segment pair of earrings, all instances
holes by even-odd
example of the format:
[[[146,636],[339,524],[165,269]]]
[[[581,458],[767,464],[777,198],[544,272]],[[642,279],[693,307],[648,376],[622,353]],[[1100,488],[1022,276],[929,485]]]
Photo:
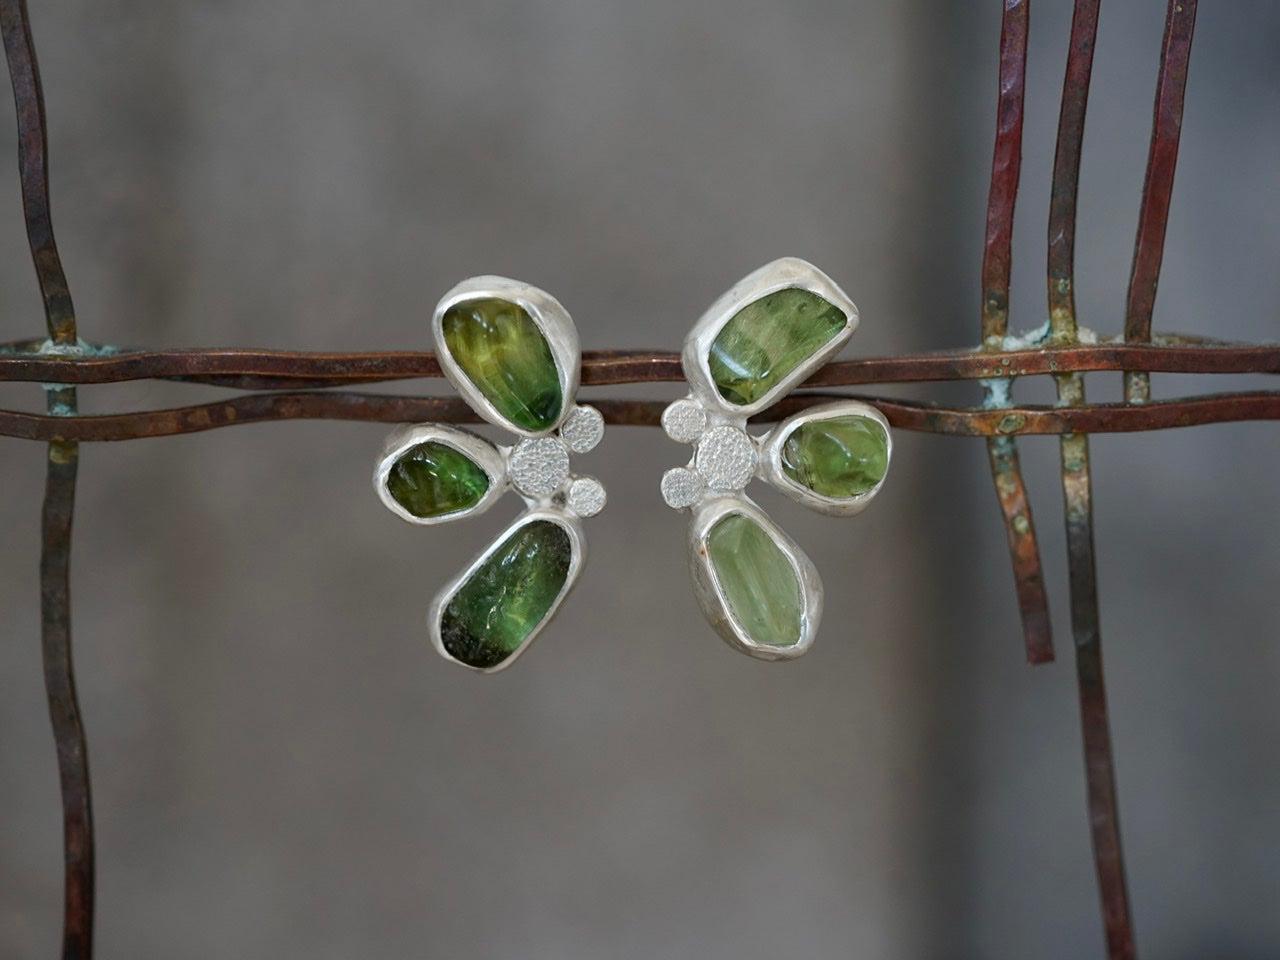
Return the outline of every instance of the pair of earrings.
[[[755,271],[726,292],[699,319],[685,341],[681,362],[691,393],[665,409],[661,424],[670,438],[694,446],[689,465],[666,471],[660,491],[671,508],[690,511],[689,554],[696,595],[709,622],[732,647],[764,660],[792,659],[806,652],[818,630],[823,600],[821,580],[809,557],[743,491],[757,476],[791,499],[825,514],[850,517],[864,509],[883,485],[893,447],[888,424],[876,408],[852,399],[811,407],[782,421],[761,438],[746,432],[747,419],[773,405],[839,351],[859,324],[856,306],[828,276],[804,260],[784,257]],[[508,667],[541,632],[575,584],[586,557],[581,520],[603,510],[606,491],[597,479],[572,473],[569,454],[590,452],[603,438],[603,417],[593,406],[576,404],[581,354],[573,321],[559,302],[537,287],[490,275],[467,280],[450,290],[435,308],[431,327],[442,372],[481,418],[518,436],[513,446],[498,446],[471,432],[441,424],[414,425],[394,431],[377,463],[373,483],[384,505],[407,522],[431,526],[481,514],[512,489],[527,507],[473,562],[441,589],[430,606],[428,625],[433,645],[447,659],[484,673]]]

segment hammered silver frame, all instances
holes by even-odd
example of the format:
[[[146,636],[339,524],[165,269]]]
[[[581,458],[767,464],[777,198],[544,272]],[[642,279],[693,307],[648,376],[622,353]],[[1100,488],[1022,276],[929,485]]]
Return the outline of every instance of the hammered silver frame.
[[[747,275],[717,299],[703,314],[686,337],[682,352],[682,367],[694,397],[732,417],[745,419],[769,407],[841,350],[858,327],[859,315],[856,305],[831,278],[815,266],[799,258],[785,257],[771,262]],[[708,359],[711,346],[724,326],[743,308],[767,295],[785,289],[804,289],[821,297],[845,313],[845,325],[828,343],[780,381],[769,392],[750,404],[740,405],[729,403],[717,390],[710,372]]]
[[[467,279],[451,288],[438,303],[432,316],[432,333],[438,360],[445,376],[471,407],[487,421],[522,437],[533,438],[550,435],[556,430],[573,409],[580,378],[580,347],[576,328],[568,312],[559,301],[541,289],[522,282],[498,276],[487,275]],[[443,334],[442,323],[444,314],[457,304],[484,299],[500,299],[516,303],[527,312],[548,343],[561,387],[562,405],[555,423],[543,430],[530,430],[517,426],[500,413],[469,378],[451,354]]]
[[[820,622],[824,598],[821,579],[815,566],[801,548],[748,497],[741,495],[720,497],[704,501],[695,508],[689,530],[689,546],[695,594],[708,622],[731,647],[758,659],[777,661],[794,659],[806,653],[816,636]],[[718,579],[706,545],[707,536],[718,521],[733,514],[742,514],[758,524],[788,559],[796,575],[804,606],[799,639],[794,645],[786,646],[761,644],[754,641],[736,619],[727,597]]]
[[[481,674],[493,674],[508,668],[528,649],[555,615],[563,602],[575,586],[586,559],[586,540],[580,521],[574,516],[562,510],[546,507],[525,510],[459,573],[445,583],[433,598],[428,611],[428,630],[433,646],[442,657],[470,671]],[[441,630],[443,611],[461,586],[521,527],[539,520],[548,520],[561,526],[569,535],[571,551],[569,568],[564,586],[543,617],[524,639],[519,647],[498,664],[490,667],[476,667],[455,658],[444,646]]]

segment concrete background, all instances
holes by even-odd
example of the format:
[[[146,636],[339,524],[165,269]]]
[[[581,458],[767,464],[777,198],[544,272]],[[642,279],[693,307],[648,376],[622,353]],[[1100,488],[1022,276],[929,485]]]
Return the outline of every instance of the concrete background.
[[[100,957],[373,958],[1074,958],[1101,955],[1101,930],[1088,843],[1053,440],[1023,444],[1049,574],[1060,662],[1033,671],[1023,664],[1011,578],[982,443],[900,433],[891,481],[873,509],[853,522],[819,518],[765,491],[761,501],[818,563],[830,598],[821,640],[801,663],[769,666],[731,653],[700,620],[682,558],[683,520],[659,501],[657,477],[686,454],[655,430],[615,429],[581,465],[607,482],[611,505],[587,527],[593,555],[573,601],[517,670],[477,679],[434,658],[421,622],[430,594],[508,521],[514,502],[448,532],[407,527],[379,506],[367,483],[382,426],[293,422],[83,450],[73,569],[77,663],[98,815]],[[119,344],[424,348],[431,305],[457,279],[488,271],[524,278],[554,292],[575,315],[585,347],[675,347],[703,307],[740,275],[784,253],[813,259],[851,291],[864,319],[848,353],[878,355],[976,342],[980,245],[995,107],[999,2],[490,0],[468,3],[32,1],[51,122],[55,219],[85,338]],[[1280,954],[1280,797],[1277,602],[1280,450],[1274,425],[1250,424],[1096,439],[1094,450],[1103,625],[1133,906],[1145,957],[1264,958]],[[1280,7],[1251,1],[1202,5],[1156,328],[1275,339],[1280,215],[1277,179]],[[53,957],[59,938],[61,869],[57,782],[38,659],[37,544],[43,452],[35,443],[0,441],[0,611],[0,956]],[[1165,4],[1145,0],[1104,9],[1083,170],[1078,273],[1081,322],[1107,334],[1120,329]],[[1063,2],[1034,9],[1023,191],[1016,233],[1014,325],[1041,323],[1048,182],[1070,11]],[[0,119],[1,338],[36,335],[42,323],[20,219],[11,110]],[[86,412],[200,401],[217,390],[137,383],[81,390]],[[1155,377],[1157,396],[1261,382]],[[896,392],[973,403],[978,387],[963,383]],[[0,388],[7,408],[38,409],[38,388]],[[1090,377],[1091,396],[1119,397],[1119,375]],[[1047,400],[1049,384],[1023,383],[1018,396]],[[612,392],[672,397],[672,386]]]

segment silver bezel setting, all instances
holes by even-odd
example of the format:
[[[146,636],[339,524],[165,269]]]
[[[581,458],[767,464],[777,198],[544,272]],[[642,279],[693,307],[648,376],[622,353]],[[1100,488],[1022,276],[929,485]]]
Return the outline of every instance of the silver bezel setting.
[[[756,475],[790,498],[807,507],[831,516],[853,516],[863,511],[882,488],[888,475],[888,465],[892,462],[893,440],[887,419],[875,407],[860,401],[849,400],[814,406],[791,416],[774,427],[760,442],[760,454]],[[788,436],[805,423],[832,419],[844,416],[857,416],[876,421],[884,431],[887,441],[885,476],[870,490],[851,498],[832,498],[818,494],[787,476],[782,466],[782,451]]]
[[[706,407],[717,410],[735,420],[743,420],[767,408],[808,377],[841,349],[858,327],[859,317],[857,307],[848,296],[830,277],[813,265],[801,259],[788,257],[775,260],[746,276],[715,301],[704,313],[686,337],[682,353],[682,367],[693,394]],[[807,360],[799,365],[762,397],[750,404],[742,405],[731,404],[719,394],[709,369],[709,351],[720,331],[739,310],[767,295],[785,289],[804,289],[830,302],[845,314],[845,324],[841,331]]]
[[[487,510],[508,489],[524,500],[525,510],[435,596],[429,608],[429,633],[438,652],[448,660],[476,672],[491,673],[504,669],[518,658],[549,623],[578,579],[587,551],[580,519],[600,513],[607,501],[606,490],[596,478],[571,472],[570,454],[588,452],[600,442],[605,428],[598,409],[576,403],[581,357],[577,332],[568,311],[545,291],[522,282],[495,276],[480,276],[458,283],[439,301],[433,314],[432,329],[441,370],[473,410],[488,422],[516,434],[519,439],[513,446],[499,446],[465,430],[439,424],[408,425],[393,432],[376,464],[372,481],[380,500],[401,519],[419,525],[433,525],[475,516]],[[568,532],[571,545],[570,565],[563,588],[547,612],[514,653],[492,668],[476,668],[457,660],[444,648],[440,620],[448,602],[494,551],[525,524],[541,519],[552,520]],[[520,429],[497,411],[452,357],[443,335],[442,323],[445,312],[457,304],[490,297],[515,303],[527,312],[549,345],[562,392],[562,407],[554,424],[542,431]],[[472,507],[438,517],[420,518],[408,512],[391,496],[386,481],[397,459],[413,445],[432,440],[442,441],[477,462],[491,482],[481,500]],[[530,443],[553,448],[534,450]]]
[[[695,509],[689,531],[689,554],[696,597],[709,623],[731,647],[756,658],[773,661],[794,659],[804,654],[812,644],[820,623],[823,601],[823,587],[818,572],[803,550],[752,501],[744,495],[706,499]],[[708,534],[718,521],[731,514],[741,514],[758,523],[790,562],[797,578],[803,602],[799,640],[791,646],[776,646],[759,643],[752,638],[737,620],[717,577],[707,544]]]
[[[567,310],[553,297],[541,289],[519,281],[497,276],[481,276],[464,280],[446,293],[436,306],[432,320],[432,334],[442,372],[475,411],[487,421],[522,437],[533,438],[552,434],[573,410],[580,374],[580,346],[575,326]],[[444,338],[442,324],[444,314],[457,304],[484,299],[500,299],[515,303],[527,312],[548,343],[561,387],[562,405],[557,420],[546,429],[533,431],[519,427],[500,413],[468,377],[453,357]]]
[[[497,673],[513,664],[532,644],[554,616],[565,599],[575,586],[586,557],[586,542],[580,522],[576,517],[558,509],[548,508],[535,508],[524,511],[458,574],[446,583],[433,599],[428,612],[428,627],[432,643],[438,653],[446,659],[473,672],[485,674]],[[569,566],[564,585],[542,619],[530,632],[516,650],[500,663],[490,667],[475,667],[457,659],[444,646],[441,630],[443,612],[454,595],[494,552],[522,527],[537,520],[548,520],[561,526],[569,535],[571,553]]]
[[[426,526],[441,524],[479,515],[487,511],[508,488],[506,457],[503,451],[484,438],[465,430],[440,424],[407,425],[391,433],[376,465],[373,479],[374,487],[382,503],[397,516],[410,523]],[[390,493],[387,482],[391,469],[406,452],[419,444],[434,441],[449,446],[475,462],[488,477],[489,485],[481,499],[472,507],[435,517],[419,517],[404,509]]]

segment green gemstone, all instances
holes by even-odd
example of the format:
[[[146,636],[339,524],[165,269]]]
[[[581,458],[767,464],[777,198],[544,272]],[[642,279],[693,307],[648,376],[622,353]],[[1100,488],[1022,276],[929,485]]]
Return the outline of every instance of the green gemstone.
[[[511,656],[542,621],[565,587],[573,551],[569,535],[560,524],[547,520],[534,520],[520,527],[493,551],[450,599],[442,614],[441,635],[446,652],[461,662],[476,668],[493,668]]]
[[[479,503],[490,485],[489,477],[477,463],[457,449],[437,441],[428,441],[409,448],[396,461],[389,472],[386,481],[388,490],[397,503],[412,515],[421,518],[433,518],[469,509]]]
[[[708,362],[712,378],[721,396],[733,405],[748,405],[764,397],[786,377],[840,333],[846,324],[845,313],[820,296],[802,289],[785,289],[767,295],[740,309],[718,333],[709,351]]]
[[[528,313],[517,304],[501,299],[483,299],[462,302],[447,310],[441,320],[446,348],[466,376],[502,416],[523,430],[540,431],[550,429],[558,421],[563,405],[562,390],[552,352],[545,337]]]
[[[734,619],[754,642],[761,645],[785,647],[795,645],[800,638],[803,603],[801,588],[793,565],[764,528],[746,515],[736,513],[728,515],[716,522],[707,535],[707,547],[718,585],[725,596]]]
[[[803,423],[788,436],[782,447],[781,456],[783,470],[789,478],[819,495],[837,499],[852,498],[870,491],[884,478],[888,464],[888,434],[878,422],[868,417],[849,415]]]

